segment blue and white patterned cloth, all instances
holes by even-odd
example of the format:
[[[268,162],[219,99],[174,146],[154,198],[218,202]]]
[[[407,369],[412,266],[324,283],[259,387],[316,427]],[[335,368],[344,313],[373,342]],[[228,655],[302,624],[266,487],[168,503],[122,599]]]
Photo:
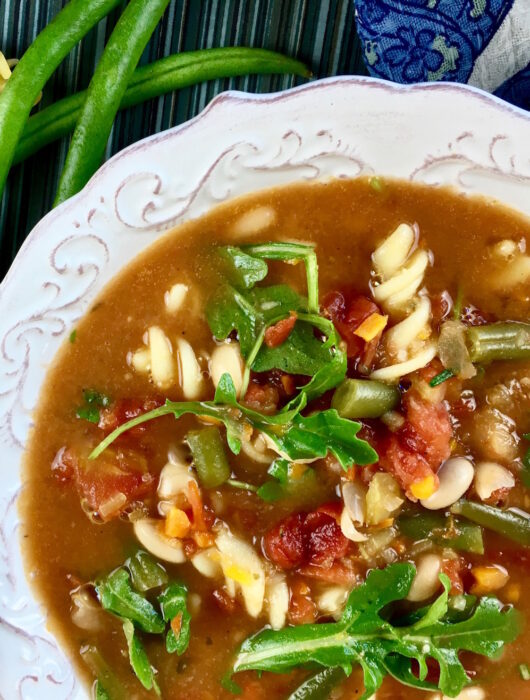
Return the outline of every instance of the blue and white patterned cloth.
[[[530,0],[355,0],[358,33],[362,42],[365,62],[371,75],[402,83],[409,83],[438,80],[463,82],[482,88],[525,109],[530,109]]]

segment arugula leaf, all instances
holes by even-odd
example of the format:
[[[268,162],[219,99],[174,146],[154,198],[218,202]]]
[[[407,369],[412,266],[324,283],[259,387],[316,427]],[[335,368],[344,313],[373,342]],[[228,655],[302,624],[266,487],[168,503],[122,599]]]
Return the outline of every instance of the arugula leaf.
[[[165,628],[164,620],[148,600],[133,590],[129,573],[123,568],[119,568],[96,585],[96,591],[102,607],[120,617],[128,619],[135,623],[142,630],[149,633],[162,633]]]
[[[141,593],[161,586],[168,583],[168,576],[164,568],[145,551],[139,550],[126,561],[125,565],[129,570],[134,588]]]
[[[308,298],[308,308],[310,312],[318,313],[318,263],[316,254],[313,246],[299,243],[278,242],[263,243],[243,246],[242,250],[255,257],[264,259],[281,260],[291,262],[297,260],[301,260],[305,263],[307,280]]]
[[[188,647],[190,639],[190,624],[191,616],[186,606],[187,598],[187,590],[186,586],[180,583],[171,583],[166,589],[158,598],[164,620],[167,622],[171,622],[176,618],[180,616],[180,629],[177,637],[173,628],[168,631],[166,639],[166,648],[169,653],[175,652],[179,655],[183,654]]]
[[[110,696],[98,679],[94,687],[94,692],[95,700],[111,700]]]
[[[213,401],[197,402],[172,402],[167,400],[165,405],[135,418],[120,426],[104,439],[89,455],[89,459],[95,459],[120,435],[135,426],[162,416],[172,414],[177,419],[185,414],[212,417],[222,422],[226,428],[228,445],[234,454],[238,454],[241,448],[241,437],[248,426],[267,434],[281,452],[282,456],[292,461],[326,456],[328,451],[334,454],[344,468],[357,464],[371,464],[377,461],[377,454],[369,444],[356,436],[361,427],[359,423],[340,417],[336,410],[330,409],[305,417],[298,413],[306,406],[306,397],[302,392],[289,410],[270,416],[259,413],[237,402],[235,386],[229,374],[224,374],[220,379]]]
[[[523,468],[521,472],[521,479],[524,485],[528,488],[530,488],[530,446],[522,460]],[[530,440],[530,433],[522,435],[526,440]]]
[[[134,625],[131,621],[127,619],[123,621],[123,629],[126,639],[128,648],[130,664],[135,674],[143,686],[148,690],[154,689],[156,693],[160,696],[160,690],[156,682],[154,670],[150,663],[144,648],[135,631]]]
[[[263,280],[268,275],[268,267],[264,260],[245,253],[241,248],[231,246],[227,246],[216,249],[222,264],[221,274],[235,287],[239,289],[250,289],[258,282]]]
[[[333,668],[327,668],[311,676],[307,679],[291,694],[287,700],[328,700],[332,691],[345,677],[343,670],[339,667]]]
[[[437,688],[446,695],[454,698],[470,681],[458,657],[458,651],[464,650],[492,657],[500,651],[505,643],[513,641],[521,629],[520,617],[514,609],[503,610],[503,606],[497,599],[489,597],[482,598],[469,618],[460,622],[449,622],[444,618],[447,612],[449,583],[446,577],[442,578],[444,592],[412,626],[396,627],[386,617],[385,609],[390,603],[406,598],[415,574],[415,567],[408,563],[396,563],[383,570],[373,570],[368,576],[365,583],[352,591],[341,619],[336,623],[305,624],[276,631],[267,629],[245,640],[241,646],[231,669],[232,673],[247,670],[286,672],[296,667],[315,663],[324,667],[340,667],[348,676],[351,672],[353,664],[359,664],[363,670],[365,686],[363,698],[367,698],[379,688],[386,674],[390,673],[401,681],[417,687],[433,689],[433,685],[426,681],[428,657],[436,660],[440,668],[440,678]],[[416,677],[412,671],[411,660],[417,660],[420,674]]]
[[[84,403],[76,409],[76,417],[96,424],[99,423],[100,417],[100,409],[108,407],[110,404],[110,398],[103,394],[94,390],[83,390],[83,395]]]
[[[279,285],[242,291],[228,284],[223,286],[208,302],[206,308],[206,316],[210,329],[214,336],[220,340],[227,338],[233,331],[237,332],[242,355],[247,358],[260,334],[272,320],[278,319],[292,311],[305,309],[304,300],[290,287],[286,285]]]

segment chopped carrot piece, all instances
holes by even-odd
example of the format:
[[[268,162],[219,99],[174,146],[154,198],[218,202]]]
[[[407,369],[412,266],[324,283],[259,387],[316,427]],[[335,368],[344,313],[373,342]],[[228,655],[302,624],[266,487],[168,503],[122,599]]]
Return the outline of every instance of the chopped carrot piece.
[[[211,546],[214,544],[215,540],[214,536],[208,532],[196,531],[198,532],[193,533],[193,538],[195,542],[199,548],[206,548]]]
[[[165,525],[165,533],[168,537],[177,538],[183,538],[188,535],[191,525],[189,518],[184,511],[176,507],[172,507],[166,518]]]
[[[180,612],[171,620],[170,625],[172,630],[177,640],[180,635],[181,630],[182,626],[182,613]]]
[[[290,468],[290,475],[293,479],[297,479],[301,478],[308,468],[305,463],[301,463],[293,462]]]
[[[193,516],[193,528],[198,531],[206,532],[208,528],[205,521],[204,514],[204,508],[201,495],[197,483],[191,479],[188,483],[188,500],[192,510]]]
[[[353,332],[357,336],[368,342],[370,342],[380,334],[386,326],[388,322],[388,316],[376,313],[373,313],[365,319]]]
[[[476,581],[471,587],[470,592],[474,595],[484,595],[493,591],[497,591],[505,586],[509,579],[509,575],[506,569],[499,565],[494,564],[492,565],[485,565],[472,567],[471,572]]]
[[[414,497],[420,500],[425,499],[432,495],[437,489],[436,480],[434,474],[430,474],[420,481],[415,482],[410,485],[410,491]]]

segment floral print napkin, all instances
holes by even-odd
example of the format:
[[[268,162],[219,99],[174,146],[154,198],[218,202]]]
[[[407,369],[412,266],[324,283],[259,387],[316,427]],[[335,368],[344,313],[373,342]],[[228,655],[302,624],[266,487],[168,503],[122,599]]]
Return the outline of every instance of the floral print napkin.
[[[371,75],[402,83],[412,83],[426,81],[457,81],[480,87],[525,109],[530,109],[530,0],[356,0],[355,5],[358,32],[362,42],[365,62]]]

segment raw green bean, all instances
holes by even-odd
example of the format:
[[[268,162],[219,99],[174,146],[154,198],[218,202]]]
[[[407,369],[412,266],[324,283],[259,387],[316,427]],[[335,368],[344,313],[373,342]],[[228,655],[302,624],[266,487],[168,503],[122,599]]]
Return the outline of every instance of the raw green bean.
[[[460,515],[482,526],[500,534],[514,541],[526,546],[530,546],[530,515],[521,511],[510,509],[503,510],[493,506],[462,500],[452,506],[451,511],[455,514]]]
[[[455,518],[450,521],[442,515],[432,512],[422,512],[412,515],[401,515],[396,522],[401,533],[410,539],[415,540],[429,539],[437,545],[457,550],[480,554],[484,554],[484,547],[481,526]]]
[[[61,203],[81,190],[100,165],[103,159],[106,146],[117,111],[143,51],[170,0],[130,0],[114,29],[110,37],[88,88],[86,97],[73,134],[65,165],[61,176],[54,205]]]
[[[189,432],[186,438],[192,453],[195,468],[198,474],[201,484],[207,488],[213,488],[218,486],[227,481],[231,474],[231,470],[226,455],[221,435],[217,427],[212,426],[204,429]]]
[[[168,583],[168,576],[163,567],[150,556],[147,552],[139,550],[125,562],[125,566],[129,569],[133,586],[139,592],[144,592],[159,587]]]
[[[490,362],[496,360],[530,359],[530,324],[519,322],[502,322],[481,326],[471,327],[466,330],[471,362]]]
[[[70,51],[90,29],[112,10],[120,4],[121,0],[71,0],[55,17],[37,37],[22,57],[6,84],[0,96],[0,196],[3,190],[16,147],[21,136],[27,119],[36,99],[46,83],[58,66]]]
[[[328,700],[331,692],[346,676],[343,670],[339,667],[331,667],[323,670],[310,677],[305,681],[289,696],[288,700]]]
[[[138,67],[135,71],[120,104],[120,109],[124,109],[169,92],[205,81],[251,74],[293,74],[308,78],[311,74],[304,64],[296,60],[272,51],[242,47],[226,47],[186,52],[169,56],[144,66]],[[73,131],[87,94],[83,91],[62,99],[37,113],[29,118],[15,153],[13,163],[19,163],[43,147]]]
[[[396,387],[372,380],[350,379],[345,379],[335,392],[332,399],[332,408],[336,409],[341,416],[348,419],[367,418],[376,418],[391,410],[400,402],[400,392]]]

